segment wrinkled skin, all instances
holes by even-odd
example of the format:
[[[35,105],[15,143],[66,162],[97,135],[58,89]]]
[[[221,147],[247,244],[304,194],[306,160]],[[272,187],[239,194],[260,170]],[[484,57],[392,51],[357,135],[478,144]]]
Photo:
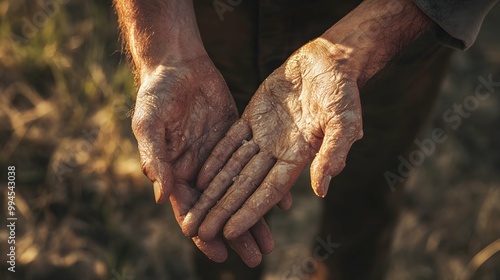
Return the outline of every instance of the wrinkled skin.
[[[234,102],[222,77],[206,55],[190,61],[170,64],[179,66],[161,67],[142,78],[132,122],[133,131],[137,139],[143,172],[154,184],[156,201],[162,204],[169,196],[178,224],[182,225],[185,215],[198,199],[200,192],[194,187],[199,169],[213,148],[238,117]],[[246,231],[229,243],[238,253],[247,265],[253,267],[259,264],[263,253],[269,253],[274,245],[268,226],[262,218],[250,231]],[[197,247],[211,259],[219,263],[226,259],[227,253],[223,239],[219,236],[206,243],[196,236],[192,238]]]
[[[325,197],[332,176],[336,176],[344,167],[348,151],[353,143],[362,137],[362,119],[357,80],[358,73],[346,61],[354,62],[349,49],[319,38],[305,45],[296,52],[263,82],[249,103],[240,120],[236,122],[214,150],[202,168],[197,184],[202,189],[209,186],[185,218],[183,227],[189,232],[197,232],[201,239],[207,241],[214,240],[223,227],[224,237],[233,240],[251,227],[276,204],[285,197],[303,169],[313,160],[311,167],[311,176],[312,188],[318,196]]]

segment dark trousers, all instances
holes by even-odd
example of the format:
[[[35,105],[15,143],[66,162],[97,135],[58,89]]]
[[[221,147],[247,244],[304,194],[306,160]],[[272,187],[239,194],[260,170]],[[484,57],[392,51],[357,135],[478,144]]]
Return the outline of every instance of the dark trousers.
[[[387,171],[396,172],[399,162],[398,156],[405,156],[412,147],[416,135],[430,114],[446,69],[451,51],[439,45],[431,34],[425,34],[409,46],[361,89],[364,135],[363,139],[354,144],[348,156],[346,169],[333,180],[327,197],[323,200],[325,204],[319,236],[328,236],[341,246],[319,266],[310,279],[384,279],[393,231],[398,217],[400,186],[390,186],[383,175]],[[337,0],[330,1],[306,0],[255,1],[251,0],[222,2],[228,5],[225,10],[213,7],[215,2],[211,1],[195,1],[198,23],[206,49],[214,62],[225,78],[241,113],[263,79],[279,66],[298,48],[321,34],[356,6],[360,2]],[[235,255],[226,264],[216,264],[201,256],[196,257],[201,279],[258,279],[263,267],[248,270]]]

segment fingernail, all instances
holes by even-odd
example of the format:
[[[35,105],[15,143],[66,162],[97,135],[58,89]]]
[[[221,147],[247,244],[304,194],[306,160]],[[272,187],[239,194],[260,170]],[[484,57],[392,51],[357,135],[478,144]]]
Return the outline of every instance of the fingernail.
[[[329,187],[330,181],[331,183],[332,176],[324,176],[321,182],[317,195],[321,197],[322,198],[326,197]]]
[[[191,212],[188,212],[185,217],[183,222],[183,226],[185,226],[189,225],[193,222],[194,216]]]
[[[198,229],[192,224],[195,222],[195,218],[193,214],[190,212],[188,212],[185,217],[182,224],[182,229],[184,234],[188,237],[192,237],[197,235],[197,231]]]
[[[164,202],[163,194],[160,182],[156,181],[153,184],[154,190],[155,200],[157,204]]]

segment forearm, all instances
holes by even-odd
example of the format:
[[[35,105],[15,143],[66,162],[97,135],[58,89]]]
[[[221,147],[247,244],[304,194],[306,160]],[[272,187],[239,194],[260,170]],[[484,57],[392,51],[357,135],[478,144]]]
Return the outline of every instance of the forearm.
[[[117,12],[123,40],[125,45],[131,56],[135,68],[140,80],[147,73],[152,71],[158,66],[167,64],[172,64],[180,60],[188,60],[196,57],[205,52],[199,33],[194,13],[192,1],[160,0],[150,0],[146,1],[136,0],[114,0],[114,6]]]
[[[354,71],[357,77],[358,85],[362,86],[374,75],[383,68],[388,61],[403,48],[421,34],[430,28],[435,23],[424,14],[420,10],[411,0],[365,0],[365,1],[325,32],[321,37],[344,49],[348,58],[352,60],[349,71]]]

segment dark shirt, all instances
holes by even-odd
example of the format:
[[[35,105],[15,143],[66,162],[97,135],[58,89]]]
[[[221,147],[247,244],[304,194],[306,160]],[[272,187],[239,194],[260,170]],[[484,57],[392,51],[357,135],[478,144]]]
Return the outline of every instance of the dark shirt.
[[[438,24],[440,28],[436,32],[436,36],[439,41],[444,44],[451,47],[464,50],[470,47],[474,42],[477,36],[484,18],[490,10],[499,0],[412,0],[421,10]]]

